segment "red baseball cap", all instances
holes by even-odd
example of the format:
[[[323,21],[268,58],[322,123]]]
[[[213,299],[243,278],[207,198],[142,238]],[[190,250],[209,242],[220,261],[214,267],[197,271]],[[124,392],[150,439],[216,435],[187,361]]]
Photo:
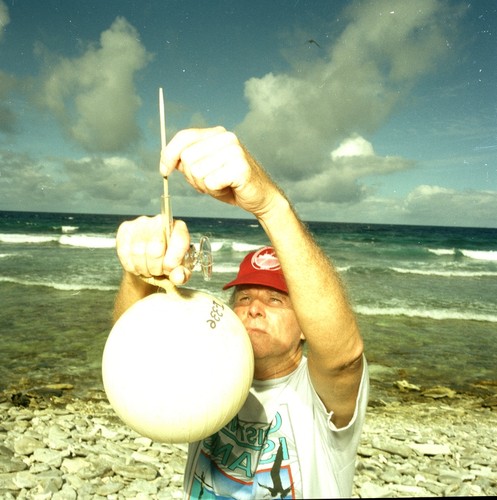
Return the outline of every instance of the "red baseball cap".
[[[270,287],[288,294],[288,289],[279,260],[276,255],[274,248],[267,246],[246,255],[240,265],[237,277],[232,281],[223,286],[223,290],[239,285],[260,285]]]

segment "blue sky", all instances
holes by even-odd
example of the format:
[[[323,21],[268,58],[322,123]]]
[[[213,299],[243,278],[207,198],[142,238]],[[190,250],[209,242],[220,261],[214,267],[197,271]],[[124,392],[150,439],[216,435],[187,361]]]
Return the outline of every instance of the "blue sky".
[[[158,171],[159,148],[158,87],[165,88],[168,137],[183,127],[223,125],[234,131],[285,190],[304,220],[497,227],[497,3],[493,0],[464,1],[452,0],[365,0],[361,1],[303,0],[200,1],[0,0],[0,210],[19,210],[146,214],[157,212],[162,184]],[[191,191],[178,173],[169,177],[174,213],[178,216],[241,217],[244,213]]]

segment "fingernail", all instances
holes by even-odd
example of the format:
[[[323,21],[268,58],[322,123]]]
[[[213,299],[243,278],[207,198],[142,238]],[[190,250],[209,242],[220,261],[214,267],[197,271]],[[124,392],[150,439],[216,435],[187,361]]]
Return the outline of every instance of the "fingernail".
[[[169,278],[175,285],[181,285],[185,283],[186,279],[186,275],[184,270],[181,266],[176,268],[171,272]]]
[[[163,177],[165,177],[169,175],[168,169],[169,170],[166,159],[165,154],[165,149],[163,149],[161,150],[160,161],[160,172]]]

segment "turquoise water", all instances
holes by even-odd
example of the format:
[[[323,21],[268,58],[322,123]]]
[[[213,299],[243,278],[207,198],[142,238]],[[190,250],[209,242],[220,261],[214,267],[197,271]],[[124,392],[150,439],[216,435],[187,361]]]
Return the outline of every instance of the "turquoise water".
[[[406,378],[413,383],[427,386],[446,385],[461,390],[471,390],[473,384],[481,380],[497,380],[496,360],[497,320],[497,229],[310,223],[310,229],[337,267],[347,287],[365,339],[367,357],[371,363],[390,367],[389,377]],[[114,238],[119,223],[128,217],[103,215],[0,212],[0,336],[2,347],[0,354],[0,388],[16,387],[22,383],[35,386],[55,382],[71,382],[81,394],[91,388],[101,388],[100,361],[106,337],[111,328],[111,312],[121,273],[115,251]],[[202,233],[210,236],[214,257],[214,273],[211,281],[205,282],[197,272],[189,285],[225,299],[221,286],[235,276],[238,264],[246,252],[268,243],[265,235],[255,220],[211,219],[187,219],[193,241],[197,241]]]

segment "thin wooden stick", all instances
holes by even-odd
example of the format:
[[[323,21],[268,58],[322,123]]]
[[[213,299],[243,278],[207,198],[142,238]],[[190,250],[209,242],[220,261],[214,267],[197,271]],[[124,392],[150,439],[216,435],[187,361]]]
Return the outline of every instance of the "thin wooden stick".
[[[166,243],[169,243],[172,223],[172,215],[171,211],[167,177],[163,177],[163,201],[161,209],[166,240]],[[161,151],[166,147],[166,136],[165,117],[164,104],[163,89],[159,87],[159,104],[160,124],[161,146]],[[177,291],[175,286],[169,281],[168,277],[162,276],[164,277],[156,277],[142,278],[143,280],[152,285],[162,288],[168,293],[176,293]]]
[[[165,117],[165,113],[163,91],[162,86],[159,90],[159,104],[160,124],[161,146],[162,151],[166,146],[166,138]],[[169,196],[167,175],[164,179],[164,196]]]
[[[170,204],[168,182],[167,175],[163,179],[163,201],[162,214],[164,218],[164,222],[166,237],[166,241],[168,244],[170,238],[172,219]],[[159,104],[160,124],[161,146],[161,152],[166,146],[166,137],[165,114],[163,91],[162,86],[159,89]]]

